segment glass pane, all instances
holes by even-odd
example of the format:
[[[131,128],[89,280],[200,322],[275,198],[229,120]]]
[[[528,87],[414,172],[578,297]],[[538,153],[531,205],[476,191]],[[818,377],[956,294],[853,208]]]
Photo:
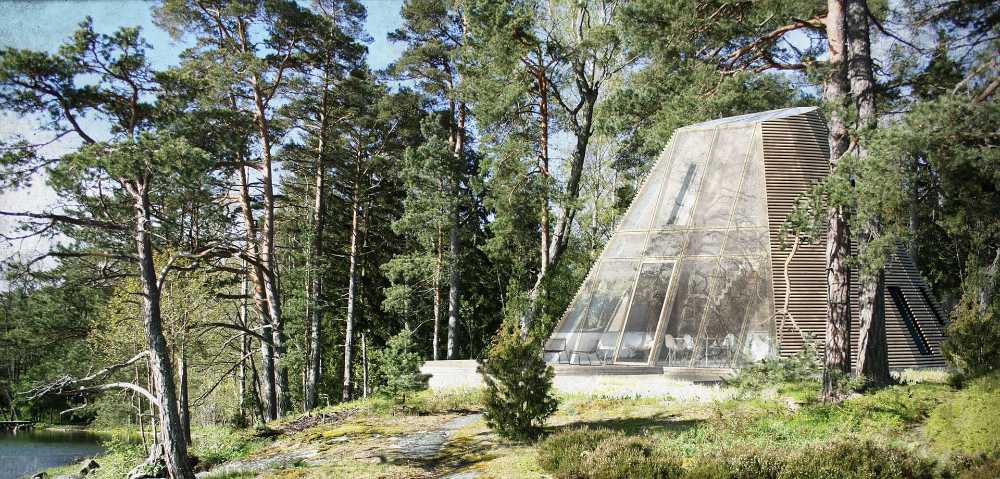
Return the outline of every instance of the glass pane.
[[[762,151],[760,135],[755,135],[753,143],[751,157],[747,165],[740,193],[737,199],[734,213],[733,226],[768,226],[764,173]]]
[[[677,279],[676,291],[666,307],[668,311],[663,336],[659,339],[663,342],[658,360],[669,366],[688,366],[694,358],[695,340],[705,307],[708,300],[710,280],[718,261],[714,259],[687,259],[682,262]]]
[[[626,230],[646,229],[649,225],[664,178],[664,173],[668,166],[670,146],[668,145],[654,166],[643,186],[637,194],[623,220],[620,228]]]
[[[661,311],[666,295],[674,263],[646,263],[642,265],[636,285],[633,301],[629,311],[626,327],[622,337],[617,360],[627,362],[646,362],[654,344],[655,334]]]
[[[589,307],[582,322],[575,328],[574,336],[570,342],[572,352],[576,354],[575,360],[602,360],[610,356],[616,346],[618,337],[624,323],[625,311],[628,306],[636,271],[638,267],[638,261],[602,261],[600,273],[596,278]]]
[[[749,258],[726,258],[721,263],[721,269],[715,280],[715,284],[698,340],[696,352],[696,366],[709,367],[729,367],[736,359],[740,341],[745,336],[747,315],[755,308],[760,307],[756,293],[761,277],[757,262]]]
[[[650,237],[645,255],[648,257],[673,257],[681,255],[686,248],[689,232],[684,231],[678,232],[658,232],[650,233]]]
[[[727,237],[724,255],[766,255],[769,251],[769,232],[765,229],[741,229],[737,230],[730,230]]]
[[[691,131],[678,133],[675,139],[676,145],[673,155],[673,161],[664,184],[664,189],[653,223],[654,228],[660,228],[672,225],[684,225],[688,223],[688,218],[699,188],[715,133],[714,129],[706,131]]]
[[[755,127],[745,128],[728,128],[719,130],[712,149],[711,156],[693,213],[691,225],[698,226],[728,227],[734,201],[740,188],[740,180],[743,175],[743,168],[747,158]]]
[[[576,330],[577,326],[586,312],[592,296],[592,290],[593,278],[598,276],[600,272],[600,263],[595,263],[591,275],[586,278],[579,291],[562,319],[552,335],[553,339],[561,340],[562,348],[571,343],[572,333]],[[550,360],[554,360],[559,358],[546,358]]]
[[[771,287],[771,271],[769,258],[764,256],[749,259],[754,262],[755,270],[760,276],[756,286],[753,290],[747,321],[749,331],[743,349],[745,353],[742,359],[755,362],[773,356],[776,352],[776,339],[774,334],[775,328],[773,313],[773,293]]]
[[[646,233],[617,233],[611,240],[605,252],[606,256],[612,258],[637,257],[641,256]]]
[[[722,243],[725,237],[725,231],[721,230],[711,230],[707,231],[693,231],[689,233],[689,244],[686,253],[687,255],[703,256],[708,255],[717,256],[721,253]]]

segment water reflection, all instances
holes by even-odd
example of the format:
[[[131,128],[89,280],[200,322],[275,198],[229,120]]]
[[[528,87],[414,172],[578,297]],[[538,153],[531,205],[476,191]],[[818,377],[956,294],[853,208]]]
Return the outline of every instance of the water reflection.
[[[103,452],[99,435],[81,431],[39,430],[37,431],[22,431],[15,434],[9,433],[0,433],[0,479],[12,479],[29,476],[44,469],[79,462],[88,457],[92,457]]]

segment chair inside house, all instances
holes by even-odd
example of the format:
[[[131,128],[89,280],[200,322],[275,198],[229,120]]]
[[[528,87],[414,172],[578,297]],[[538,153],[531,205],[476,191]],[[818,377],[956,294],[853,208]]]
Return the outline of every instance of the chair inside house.
[[[644,362],[648,357],[654,343],[654,339],[653,335],[647,332],[640,331],[624,332],[618,354],[617,361],[633,361]]]
[[[576,357],[577,364],[582,364],[582,359],[586,357],[589,366],[593,364],[594,359],[600,360],[598,353],[603,332],[597,330],[593,330],[580,333],[576,343],[570,351],[570,364],[572,364],[573,358]]]
[[[722,338],[705,338],[704,359],[704,367],[723,367],[729,364],[732,360],[736,351],[736,337],[731,332]]]
[[[673,366],[678,354],[682,350],[682,345],[672,334],[666,334],[664,337],[664,346],[667,352],[666,356],[667,362],[667,366]]]
[[[568,365],[570,359],[566,350],[566,338],[549,338],[543,346],[543,358],[547,355],[554,354],[557,363],[561,362],[564,357]]]

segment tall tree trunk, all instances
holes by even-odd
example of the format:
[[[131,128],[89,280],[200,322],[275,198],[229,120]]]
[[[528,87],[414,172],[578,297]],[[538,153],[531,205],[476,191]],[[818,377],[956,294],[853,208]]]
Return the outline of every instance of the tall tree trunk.
[[[539,66],[538,80],[539,112],[539,147],[538,158],[539,168],[542,174],[543,186],[543,195],[540,216],[540,242],[541,262],[538,276],[543,279],[546,274],[549,266],[549,237],[550,233],[549,220],[549,195],[548,190],[550,177],[548,148],[549,130],[548,93],[548,83],[544,70]]]
[[[920,169],[919,159],[914,158],[911,164],[912,171],[911,172],[910,197],[908,227],[910,236],[908,242],[908,251],[916,269],[920,272],[920,267],[918,241],[918,231],[920,228],[920,220],[919,216],[920,208],[920,194],[918,181]]]
[[[549,259],[550,265],[556,264],[565,248],[569,237],[569,231],[575,218],[577,210],[575,203],[580,193],[582,173],[588,151],[590,140],[593,134],[593,116],[599,94],[597,90],[592,89],[579,92],[583,102],[581,111],[583,115],[582,122],[576,124],[574,128],[575,144],[573,152],[569,178],[567,179],[566,190],[568,200],[563,207],[563,212],[558,218],[549,250]],[[585,75],[582,71],[576,75]]]
[[[148,229],[151,224],[151,215],[148,185],[144,178],[135,184],[133,194],[135,202],[135,236],[142,292],[142,306],[145,334],[150,353],[150,365],[155,394],[159,401],[159,409],[161,429],[160,437],[165,455],[165,460],[169,476],[175,479],[193,479],[194,475],[187,458],[187,444],[177,406],[177,399],[172,366],[166,339],[163,333],[160,305],[160,292],[153,257],[153,250]]]
[[[247,418],[246,404],[247,387],[247,368],[246,363],[250,348],[249,340],[249,336],[245,334],[241,334],[240,343],[240,361],[238,369],[238,383],[239,405],[240,416]],[[248,293],[247,282],[245,278],[241,278],[239,318],[239,326],[243,328],[248,328],[248,320],[246,298]]]
[[[985,315],[992,304],[994,291],[998,273],[1000,270],[1000,248],[997,248],[992,261],[983,271],[976,286],[976,292],[978,303],[978,311],[980,315]]]
[[[367,353],[367,349],[366,334],[362,331],[361,338],[362,371],[363,377],[363,381],[362,388],[363,398],[367,399],[369,392],[369,371]]]
[[[178,395],[178,407],[182,429],[186,440],[190,445],[191,441],[191,426],[189,400],[188,375],[188,366],[186,354],[186,346],[182,343],[179,348],[180,349],[177,361],[178,384],[179,388]]]
[[[325,202],[325,143],[327,124],[326,110],[328,98],[327,86],[325,83],[321,104],[316,163],[314,167],[314,178],[313,225],[309,255],[307,259],[307,269],[310,279],[308,296],[309,310],[308,330],[309,354],[304,385],[304,408],[307,412],[317,405],[317,384],[321,373],[322,334],[321,327],[322,311],[319,305],[322,292],[322,275],[319,266],[323,245]]]
[[[450,230],[449,237],[449,289],[448,302],[447,359],[454,359],[455,353],[455,349],[456,331],[458,319],[459,295],[459,269],[458,258],[460,245],[459,236],[459,212],[456,205],[453,212],[453,223]]]
[[[442,230],[439,225],[435,241],[436,253],[433,277],[433,297],[432,316],[433,325],[432,356],[433,360],[439,360],[440,317],[441,303],[441,280],[443,268],[443,245]]]
[[[454,153],[459,173],[456,177],[453,190],[453,198],[455,202],[452,213],[452,222],[449,237],[449,278],[447,352],[447,359],[454,359],[455,353],[460,294],[460,263],[459,259],[461,244],[460,238],[461,222],[461,203],[458,199],[462,197],[462,177],[465,171],[464,151],[465,135],[465,103],[459,103],[455,115],[457,119],[454,135],[455,139]]]
[[[240,191],[239,202],[245,225],[245,236],[252,253],[253,264],[252,269],[248,270],[248,276],[253,286],[253,295],[255,311],[260,319],[262,337],[270,339],[272,337],[270,315],[264,286],[265,280],[265,274],[260,263],[260,247],[257,236],[256,222],[253,215],[249,189],[248,177],[245,167],[239,167],[240,181]],[[261,341],[261,377],[263,384],[263,393],[267,420],[273,420],[277,418],[277,399],[274,366],[274,352],[270,341]]]
[[[538,302],[545,277],[549,269],[549,236],[550,232],[549,219],[549,195],[548,190],[550,177],[548,148],[549,132],[548,83],[544,69],[542,53],[538,51],[538,58],[539,63],[535,72],[539,111],[538,124],[539,132],[538,165],[543,183],[543,194],[540,212],[540,265],[535,282],[529,294],[529,303],[528,310],[521,316],[520,327],[520,333],[522,337],[527,337],[537,314]]]
[[[264,274],[264,288],[271,325],[271,335],[273,344],[277,417],[283,416],[290,408],[287,366],[284,363],[285,345],[280,290],[275,252],[275,201],[273,185],[273,164],[271,152],[271,139],[265,104],[256,79],[253,80],[253,96],[256,109],[255,120],[261,143],[261,161],[260,165],[262,189],[263,217],[260,238],[260,259]]]
[[[834,399],[838,394],[836,380],[838,376],[850,374],[850,329],[851,325],[850,304],[850,280],[847,262],[850,246],[848,228],[843,208],[837,205],[830,205],[827,215],[828,226],[826,254],[827,268],[828,298],[824,368],[822,394],[825,399]],[[830,107],[830,168],[834,171],[839,160],[846,152],[848,145],[848,132],[844,117],[847,97],[845,22],[844,0],[828,0],[828,13],[825,21],[828,41],[829,74],[824,86],[824,102]]]
[[[348,277],[349,277],[344,348],[344,367],[342,401],[349,401],[352,397],[352,354],[355,307],[357,272],[359,221],[358,213],[360,198],[359,174],[353,189],[351,206],[352,210],[352,219],[350,240],[349,265]]]
[[[884,268],[880,267],[871,272],[861,269],[859,303],[859,336],[857,374],[865,378],[867,385],[871,387],[883,387],[891,382],[888,360],[885,319],[884,280]],[[875,104],[875,84],[871,58],[868,9],[865,0],[847,0],[847,38],[849,54],[848,73],[857,114],[858,139],[856,150],[858,163],[867,161],[868,153],[861,134],[875,127],[877,123]],[[865,219],[859,241],[859,257],[867,257],[872,244],[882,233],[882,219],[877,214]]]

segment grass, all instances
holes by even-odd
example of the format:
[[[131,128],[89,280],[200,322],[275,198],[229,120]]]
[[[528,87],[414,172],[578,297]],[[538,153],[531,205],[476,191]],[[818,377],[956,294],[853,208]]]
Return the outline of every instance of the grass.
[[[956,391],[945,383],[945,375],[909,373],[900,377],[900,384],[869,394],[855,396],[834,405],[817,402],[818,383],[808,382],[775,384],[760,393],[711,402],[682,401],[670,398],[620,397],[576,394],[560,396],[560,408],[547,424],[546,435],[582,428],[614,430],[622,438],[638,437],[675,456],[686,468],[702,458],[734,451],[805,451],[837,441],[864,441],[903,449],[923,457],[949,461],[952,451],[936,446],[928,433],[928,418],[965,396],[979,390],[996,391],[987,387]],[[475,472],[486,478],[550,478],[539,464],[539,445],[504,442],[491,432],[481,420],[451,432],[447,441],[433,457],[397,460],[387,452],[401,438],[427,431],[437,431],[452,418],[480,411],[481,393],[477,390],[423,391],[399,402],[377,397],[330,406],[312,413],[330,415],[327,421],[268,440],[253,437],[250,432],[221,428],[197,428],[192,452],[209,465],[235,460],[258,460],[310,450],[311,457],[276,463],[253,475],[238,472],[213,477],[313,478],[332,477],[396,478],[436,477],[455,472]],[[103,465],[96,477],[116,477],[133,454],[125,447],[111,449],[112,455],[97,460]],[[268,424],[277,430],[304,420],[303,415]]]

